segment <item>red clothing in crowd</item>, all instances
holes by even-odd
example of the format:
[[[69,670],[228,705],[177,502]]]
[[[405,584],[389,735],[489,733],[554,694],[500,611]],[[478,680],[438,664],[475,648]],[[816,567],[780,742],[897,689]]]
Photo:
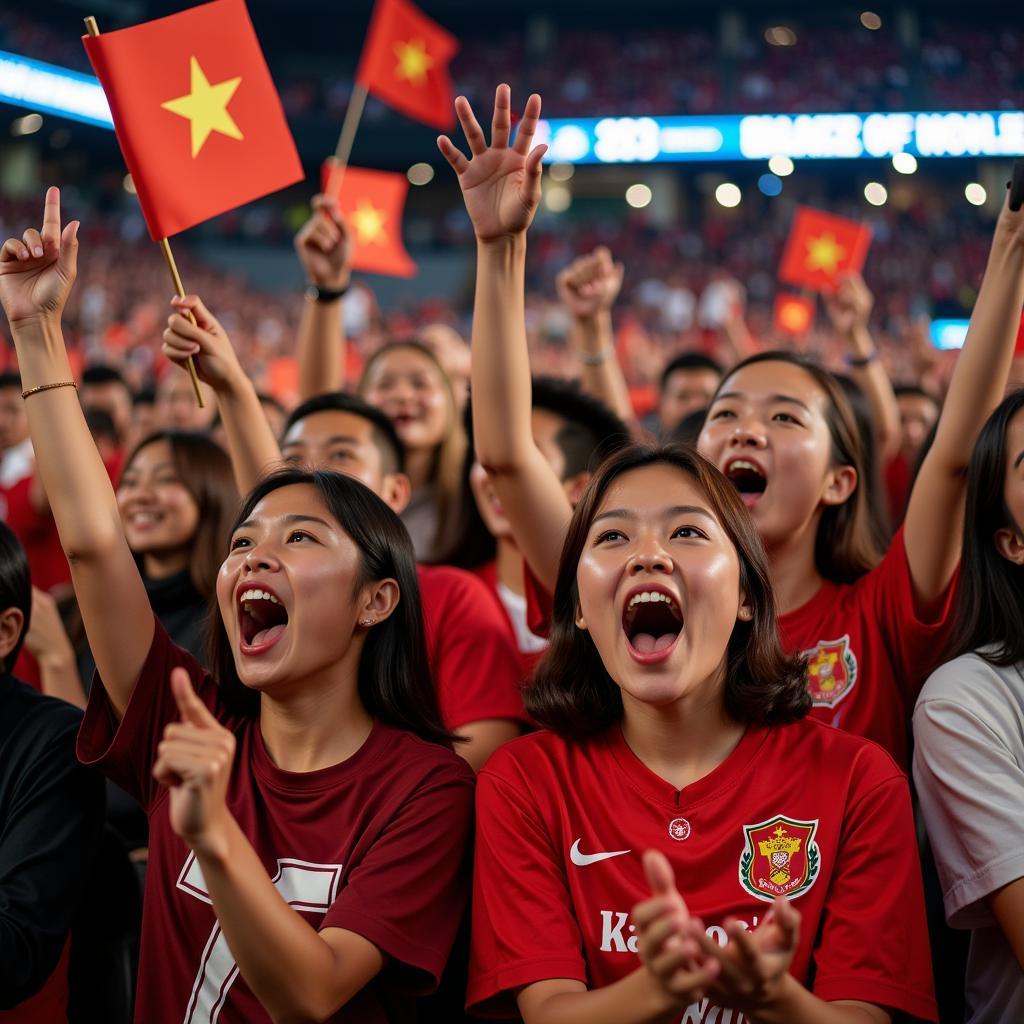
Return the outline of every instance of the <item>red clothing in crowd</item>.
[[[774,728],[751,726],[730,756],[710,774],[680,791],[648,769],[629,748],[619,727],[578,744],[544,731],[513,741],[497,751],[478,775],[472,946],[468,1006],[495,1017],[513,1008],[516,988],[544,980],[564,977],[598,989],[627,976],[640,965],[631,909],[650,895],[641,858],[645,849],[659,849],[670,859],[681,894],[715,941],[725,944],[724,920],[731,916],[754,928],[762,921],[776,893],[786,894],[801,915],[800,944],[789,971],[823,1000],[864,1000],[929,1020],[936,1019],[922,887],[907,780],[889,755],[874,744],[808,720]],[[681,1013],[683,1024],[746,1020],[742,1014],[726,1015],[706,998]]]
[[[186,667],[201,699],[238,739],[226,803],[282,895],[318,930],[335,926],[357,932],[381,949],[387,962],[384,971],[330,1020],[371,1024],[414,1021],[413,993],[429,991],[439,978],[456,933],[466,894],[468,871],[465,854],[472,810],[473,773],[463,760],[449,750],[378,722],[361,748],[345,762],[317,771],[296,774],[277,768],[264,746],[258,720],[231,714],[223,705],[217,685],[188,653],[175,646],[157,622],[153,643],[124,717],[119,726],[100,680],[95,681],[79,738],[79,758],[101,770],[140,801],[149,816],[150,838],[135,1019],[136,1023],[249,1024],[271,1020],[237,970],[206,891],[198,861],[170,827],[168,791],[154,782],[152,768],[165,725],[179,718],[169,681],[173,667]]]
[[[493,594],[497,604],[515,639],[520,661],[520,679],[524,681],[531,677],[534,669],[544,653],[544,649],[524,650],[520,643],[512,617],[500,593],[496,561],[490,561],[477,567],[474,572],[486,585],[489,591]],[[528,620],[530,606],[529,602],[524,596]],[[530,627],[527,620],[526,627]],[[539,641],[543,638],[535,637]]]
[[[71,578],[69,566],[61,544],[55,521],[49,510],[43,513],[38,512],[32,505],[30,494],[32,475],[21,478],[10,486],[0,488],[0,516],[15,533],[25,550],[33,584],[44,591],[51,592],[62,585],[70,585]]]

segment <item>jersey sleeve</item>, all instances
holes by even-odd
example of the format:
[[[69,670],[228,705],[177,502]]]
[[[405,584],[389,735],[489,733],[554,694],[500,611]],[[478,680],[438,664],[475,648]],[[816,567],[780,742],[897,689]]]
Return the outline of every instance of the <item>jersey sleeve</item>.
[[[523,986],[550,979],[569,979],[587,983],[587,969],[582,953],[582,938],[566,883],[564,869],[547,830],[524,792],[487,768],[477,778],[477,815],[470,966],[466,1007],[479,1016],[502,1017],[516,1014],[515,993]]]
[[[428,993],[439,981],[463,916],[469,887],[469,841],[472,824],[473,772],[461,762],[436,771],[421,784],[350,873],[344,887],[322,920],[321,929],[341,928],[357,933],[376,945],[384,954],[412,971],[402,972],[414,992]]]
[[[959,569],[955,572],[944,594],[926,616],[922,616],[915,604],[911,574],[905,546],[904,528],[900,527],[882,561],[869,575],[868,588],[876,619],[892,657],[897,682],[910,710],[925,680],[940,660],[954,605],[954,599]]]
[[[1024,875],[1024,768],[992,723],[986,722],[975,707],[947,698],[927,699],[927,687],[914,713],[914,777],[939,876],[947,918],[952,926],[962,928],[992,927],[997,923],[984,901],[987,896]],[[1012,711],[1006,707],[1001,718],[1008,723],[1014,722]],[[976,677],[966,680],[981,686],[987,681]],[[965,658],[951,664],[963,664]]]
[[[524,558],[524,591],[527,603],[527,624],[530,630],[534,635],[545,638],[549,637],[553,612],[553,596],[537,578],[530,567],[528,562]]]
[[[493,719],[528,721],[523,704],[519,654],[510,625],[485,583],[471,574],[455,570],[435,569],[428,585],[433,593],[427,612],[433,669],[443,721],[448,728],[455,731],[472,722]]]
[[[836,854],[837,859],[820,926],[820,937],[814,953],[814,993],[824,1001],[860,1000],[931,1022],[937,1019],[922,883],[908,783],[887,754],[873,744],[866,747],[855,769],[863,784],[846,812]]]
[[[170,674],[175,667],[182,667],[188,672],[197,694],[224,725],[228,716],[220,703],[218,688],[192,655],[172,642],[157,618],[152,643],[122,719],[118,720],[98,672],[94,678],[78,741],[78,757],[86,765],[97,768],[137,800],[148,813],[163,790],[151,775],[157,748],[167,724],[178,720],[179,714],[170,685]]]

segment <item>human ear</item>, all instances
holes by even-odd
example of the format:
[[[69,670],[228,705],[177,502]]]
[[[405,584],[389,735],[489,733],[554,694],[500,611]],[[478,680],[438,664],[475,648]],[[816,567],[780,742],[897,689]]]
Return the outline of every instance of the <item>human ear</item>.
[[[740,598],[740,603],[737,612],[737,620],[747,622],[752,621],[753,615],[753,607],[745,593],[741,593]]]
[[[854,467],[847,465],[840,465],[829,470],[824,491],[820,501],[827,506],[840,506],[850,499],[856,488],[858,480],[858,474]]]
[[[1024,565],[1024,540],[1016,529],[1009,527],[1003,527],[995,532],[993,539],[997,552],[1008,561],[1018,566]]]
[[[403,473],[396,473],[384,474],[382,479],[381,492],[381,498],[395,513],[401,515],[408,505],[411,495],[411,484],[408,477]]]
[[[0,661],[4,661],[18,643],[24,627],[25,619],[23,612],[18,608],[12,606],[0,612]],[[8,670],[13,666],[7,666]]]
[[[580,606],[577,605],[575,621],[575,624],[580,630],[587,631],[588,628]]]
[[[362,592],[362,599],[359,610],[359,623],[365,626],[374,625],[390,617],[398,605],[400,598],[400,591],[397,581],[389,578],[369,584]]]
[[[578,504],[586,487],[589,482],[591,475],[588,471],[584,471],[579,473],[567,481],[563,483],[563,487],[566,493],[568,499],[573,508]]]

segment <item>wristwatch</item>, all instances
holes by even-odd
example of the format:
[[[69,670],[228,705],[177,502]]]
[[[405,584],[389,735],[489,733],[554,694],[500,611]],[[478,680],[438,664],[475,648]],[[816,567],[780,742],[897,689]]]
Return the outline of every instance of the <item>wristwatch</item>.
[[[338,289],[332,289],[320,287],[314,284],[309,284],[306,289],[305,294],[308,299],[315,302],[324,303],[336,301],[340,299],[349,291],[350,284]]]

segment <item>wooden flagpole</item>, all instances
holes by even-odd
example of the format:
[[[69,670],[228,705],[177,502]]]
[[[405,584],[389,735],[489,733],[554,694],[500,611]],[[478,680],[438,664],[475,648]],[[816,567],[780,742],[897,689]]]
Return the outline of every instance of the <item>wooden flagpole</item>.
[[[328,179],[326,193],[329,198],[336,200],[339,196],[345,172],[351,153],[357,129],[363,113],[368,93],[366,87],[357,83],[354,87],[348,106],[334,154],[329,159],[331,171]]]
[[[178,296],[185,297],[185,291],[167,238],[162,238],[158,243],[169,270]],[[196,399],[200,408],[205,407],[198,377],[193,359],[190,355],[186,364],[193,386]],[[87,16],[84,21],[88,33],[92,38],[100,35],[95,17]],[[193,325],[197,325],[193,313],[189,309],[186,314]]]

